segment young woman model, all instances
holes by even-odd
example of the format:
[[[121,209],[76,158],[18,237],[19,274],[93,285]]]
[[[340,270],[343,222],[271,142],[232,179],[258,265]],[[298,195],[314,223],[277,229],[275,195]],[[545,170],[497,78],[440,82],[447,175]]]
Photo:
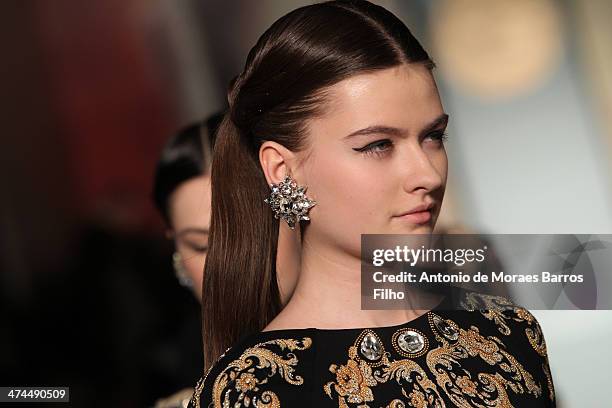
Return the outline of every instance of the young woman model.
[[[442,202],[447,176],[447,159],[444,144],[448,115],[444,112],[432,73],[434,63],[405,25],[389,11],[365,1],[339,0],[302,7],[277,20],[250,51],[243,71],[232,83],[227,97],[231,107],[221,123],[213,156],[211,237],[203,288],[203,331],[206,374],[198,383],[190,404],[194,407],[465,407],[554,406],[554,394],[544,339],[538,323],[528,311],[517,306],[492,312],[476,308],[460,311],[446,311],[444,298],[429,310],[361,310],[360,273],[360,234],[428,234],[433,230]],[[292,296],[282,311],[276,275],[277,239],[279,227],[300,238],[298,281]]]

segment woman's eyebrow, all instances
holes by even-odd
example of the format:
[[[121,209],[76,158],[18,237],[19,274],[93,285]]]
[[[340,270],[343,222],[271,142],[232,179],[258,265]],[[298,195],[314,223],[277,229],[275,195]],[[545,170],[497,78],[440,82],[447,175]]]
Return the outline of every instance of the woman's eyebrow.
[[[400,136],[404,134],[405,130],[393,127],[378,125],[374,125],[355,131],[344,137],[344,139],[348,139],[355,136],[373,134],[387,134],[393,136]]]
[[[377,134],[384,134],[392,136],[401,136],[407,133],[405,129],[380,125],[374,125],[353,132],[343,138],[346,139],[356,136],[362,135]],[[421,130],[420,135],[426,134],[430,132],[437,127],[442,124],[447,124],[449,118],[449,114],[443,113],[426,126]]]
[[[448,122],[449,118],[449,114],[443,113],[420,131],[419,136],[425,136],[439,126],[442,125],[446,126]]]

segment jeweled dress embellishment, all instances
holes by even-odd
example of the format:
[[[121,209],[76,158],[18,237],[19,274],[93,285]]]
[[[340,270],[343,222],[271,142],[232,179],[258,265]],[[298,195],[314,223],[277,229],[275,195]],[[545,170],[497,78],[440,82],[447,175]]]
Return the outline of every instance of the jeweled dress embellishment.
[[[397,341],[400,348],[407,353],[418,353],[423,349],[425,345],[425,341],[423,336],[419,333],[413,330],[409,330],[404,332],[399,335]]]
[[[439,316],[433,314],[432,321],[435,326],[440,332],[443,335],[450,340],[458,340],[458,333],[457,329],[450,324]]]
[[[371,361],[375,361],[381,358],[383,354],[382,347],[381,343],[377,336],[370,332],[365,335],[361,341],[359,350],[363,356],[367,359]]]

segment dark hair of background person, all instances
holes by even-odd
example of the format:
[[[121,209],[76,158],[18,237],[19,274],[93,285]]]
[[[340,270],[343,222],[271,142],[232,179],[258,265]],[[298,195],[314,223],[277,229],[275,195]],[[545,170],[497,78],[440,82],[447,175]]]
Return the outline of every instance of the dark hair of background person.
[[[207,137],[210,147],[214,146],[216,132],[223,117],[223,113],[217,113],[210,116],[204,121],[183,128],[175,137],[171,138],[162,151],[156,167],[152,194],[153,202],[165,221],[167,226],[171,226],[168,205],[169,197],[180,184],[192,178],[207,174],[211,165],[210,160],[206,158],[204,154],[203,137]]]
[[[229,109],[218,130],[211,171],[212,189],[212,213],[209,251],[205,267],[202,318],[205,366],[210,367],[218,356],[244,336],[262,330],[281,310],[276,273],[276,257],[279,223],[264,200],[269,194],[269,187],[259,163],[258,154],[260,145],[266,140],[274,141],[295,152],[305,148],[305,121],[323,113],[326,99],[325,88],[354,75],[389,68],[405,63],[420,63],[432,70],[436,65],[403,23],[386,9],[365,1],[342,0],[309,5],[295,10],[277,20],[259,39],[248,55],[243,72],[231,82],[228,92]]]

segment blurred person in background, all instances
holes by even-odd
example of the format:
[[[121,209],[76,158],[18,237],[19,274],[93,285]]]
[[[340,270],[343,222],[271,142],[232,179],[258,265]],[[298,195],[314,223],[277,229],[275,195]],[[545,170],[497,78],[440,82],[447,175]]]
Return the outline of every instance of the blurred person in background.
[[[207,254],[211,211],[211,194],[210,175],[211,155],[217,129],[223,117],[223,113],[217,113],[210,116],[204,121],[189,125],[171,138],[163,150],[156,168],[152,195],[154,203],[166,225],[166,236],[174,241],[175,249],[172,259],[173,266],[177,279],[181,285],[190,288],[198,300],[202,300],[202,290],[203,272]],[[279,276],[279,286],[283,303],[287,302],[293,291],[297,277],[297,269],[296,257],[287,254],[297,253],[296,244],[286,229],[280,229],[279,234],[278,265],[278,269],[284,271]],[[194,388],[187,388],[169,397],[157,401],[156,408],[169,408],[186,406]]]
[[[152,196],[156,207],[163,219],[166,227],[166,237],[173,240],[175,249],[172,258],[173,267],[179,283],[193,291],[197,299],[201,301],[202,276],[208,243],[208,232],[211,208],[210,169],[211,149],[215,132],[222,117],[222,114],[214,114],[204,121],[188,126],[171,138],[163,150],[156,168]],[[185,388],[170,396],[159,400],[155,404],[155,408],[178,408],[185,407],[192,393],[192,388]]]
[[[201,299],[202,276],[208,243],[208,231],[211,212],[210,166],[211,147],[213,143],[214,134],[223,115],[215,114],[202,123],[197,123],[184,129],[171,139],[163,150],[156,169],[153,191],[153,200],[166,225],[166,236],[174,241],[173,267],[180,284],[193,290],[197,298]]]
[[[176,250],[173,255],[173,265],[177,278],[182,285],[191,288],[199,301],[201,301],[203,272],[208,246],[208,235],[211,213],[211,198],[210,171],[212,147],[215,139],[215,133],[223,117],[223,113],[216,113],[207,118],[204,122],[188,126],[171,139],[163,150],[156,168],[153,191],[153,200],[167,227],[166,236],[174,241]],[[283,273],[279,280],[282,302],[286,303],[291,296],[297,277],[297,259],[287,254],[295,252],[297,243],[288,229],[282,228],[279,231],[278,254],[277,264],[283,265]]]

